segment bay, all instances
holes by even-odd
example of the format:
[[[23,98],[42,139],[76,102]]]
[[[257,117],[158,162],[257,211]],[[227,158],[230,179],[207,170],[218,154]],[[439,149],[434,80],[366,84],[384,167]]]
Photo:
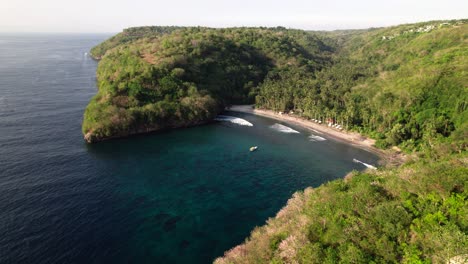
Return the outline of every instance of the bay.
[[[223,115],[238,117],[252,123],[222,121],[202,126],[114,140],[92,145],[84,144],[81,132],[82,115],[87,104],[96,91],[95,71],[98,63],[88,56],[89,49],[111,35],[86,34],[74,35],[17,34],[2,35],[0,41],[0,263],[208,263],[245,239],[254,227],[261,225],[283,207],[294,192],[309,186],[316,187],[325,182],[342,177],[352,170],[363,170],[365,166],[353,162],[353,158],[375,165],[379,158],[368,152],[291,125],[257,116],[228,112]],[[248,151],[251,146],[260,147],[254,152]],[[293,130],[300,133],[284,133]],[[317,136],[327,140],[316,140]]]

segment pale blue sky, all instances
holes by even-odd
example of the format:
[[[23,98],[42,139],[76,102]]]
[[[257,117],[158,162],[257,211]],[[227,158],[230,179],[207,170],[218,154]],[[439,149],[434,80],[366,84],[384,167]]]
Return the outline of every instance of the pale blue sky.
[[[445,19],[468,18],[468,0],[387,0],[383,1],[373,0],[357,0],[353,1],[335,0],[310,1],[300,0],[233,0],[229,1],[219,0],[200,0],[196,1],[180,0],[56,0],[0,0],[0,32],[118,32],[127,27],[147,25],[170,25],[224,27],[233,26],[281,26],[306,29],[323,30],[375,27],[438,19]]]

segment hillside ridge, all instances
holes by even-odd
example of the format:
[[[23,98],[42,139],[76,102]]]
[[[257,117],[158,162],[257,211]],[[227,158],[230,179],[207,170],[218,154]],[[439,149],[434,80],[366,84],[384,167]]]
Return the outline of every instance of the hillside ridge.
[[[384,149],[396,147],[413,157],[400,167],[380,168],[376,171],[353,172],[341,180],[333,181],[316,188],[298,192],[276,216],[268,220],[265,226],[256,228],[244,243],[226,252],[216,263],[439,263],[466,258],[468,245],[468,158],[466,153],[468,140],[468,20],[433,21],[364,30],[346,30],[327,32],[312,32],[282,28],[235,28],[219,29],[196,27],[144,27],[127,29],[92,49],[91,54],[100,61],[97,69],[98,91],[85,110],[82,130],[88,143],[136,134],[208,123],[227,106],[234,104],[254,104],[256,108],[278,112],[293,112],[301,118],[359,133],[375,139],[375,146]]]

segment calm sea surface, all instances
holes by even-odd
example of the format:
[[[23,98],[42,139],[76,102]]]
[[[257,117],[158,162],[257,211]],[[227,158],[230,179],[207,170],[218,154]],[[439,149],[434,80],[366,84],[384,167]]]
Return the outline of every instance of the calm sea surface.
[[[208,263],[228,249],[243,241],[254,227],[263,224],[282,207],[295,191],[342,177],[353,169],[362,170],[364,166],[352,162],[353,158],[375,165],[377,157],[370,153],[332,140],[309,139],[311,133],[293,126],[288,126],[300,133],[284,133],[285,129],[275,125],[276,121],[255,116],[231,113],[226,114],[240,117],[252,123],[252,127],[226,122],[221,122],[199,127],[87,145],[83,141],[81,131],[82,114],[87,103],[96,92],[95,73],[97,63],[86,54],[91,47],[106,39],[107,35],[0,35],[0,263]],[[260,146],[258,151],[251,153],[247,150],[254,145]]]

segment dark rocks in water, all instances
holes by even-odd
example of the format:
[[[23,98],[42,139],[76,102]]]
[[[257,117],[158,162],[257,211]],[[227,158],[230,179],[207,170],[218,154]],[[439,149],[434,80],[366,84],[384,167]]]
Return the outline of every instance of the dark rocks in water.
[[[168,232],[173,230],[174,229],[175,229],[177,222],[183,218],[180,216],[175,216],[173,217],[172,217],[165,222],[163,226],[164,231]]]
[[[186,240],[184,240],[180,242],[179,247],[181,249],[186,249],[190,244],[190,242]]]
[[[160,213],[156,214],[153,218],[156,222],[164,222],[162,221],[170,217],[172,215],[165,213]]]
[[[271,204],[269,203],[264,203],[262,204],[258,204],[260,205],[256,206],[257,209],[261,211],[268,210],[270,210],[271,206]]]
[[[155,222],[159,225],[162,225],[164,231],[168,232],[176,228],[176,224],[183,218],[180,216],[174,216],[170,214],[164,213],[159,213],[155,215],[154,214],[153,218]]]
[[[260,181],[262,180],[257,179],[253,179],[252,183],[254,187],[260,187],[264,184]]]

